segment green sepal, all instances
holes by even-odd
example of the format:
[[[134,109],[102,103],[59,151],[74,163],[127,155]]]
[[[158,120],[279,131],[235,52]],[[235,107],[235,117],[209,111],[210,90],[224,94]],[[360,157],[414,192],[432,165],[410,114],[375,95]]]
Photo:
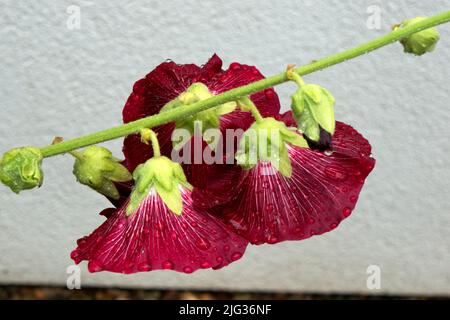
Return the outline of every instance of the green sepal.
[[[118,199],[120,195],[113,182],[124,182],[132,180],[132,176],[125,166],[123,166],[117,158],[113,157],[111,152],[106,148],[98,146],[91,146],[82,151],[71,152],[76,158],[73,169],[73,173],[78,181],[82,184],[86,185],[104,195],[113,199]]]
[[[318,141],[320,138],[320,129],[319,125],[313,117],[309,108],[306,108],[300,116],[299,118],[296,118],[298,124],[298,128],[310,139],[314,141]]]
[[[404,52],[409,53],[420,56],[428,52],[431,52],[435,49],[436,45],[440,38],[440,35],[436,28],[432,28],[426,29],[419,32],[413,34],[400,40],[400,42],[404,48]],[[425,19],[425,17],[418,17],[406,20],[394,29],[407,27]]]
[[[297,90],[292,97],[292,102],[291,107],[299,129],[310,139],[317,142],[320,138],[320,127],[332,135],[335,130],[335,125],[334,108],[335,100],[331,93],[326,89],[318,85],[312,84],[306,84]]]
[[[244,169],[251,169],[260,161],[265,162],[269,162],[283,175],[287,177],[291,177],[292,173],[291,163],[288,152],[287,143],[296,146],[307,148],[308,145],[304,138],[293,130],[289,128],[283,123],[273,118],[269,117],[254,123],[243,135],[239,143],[239,147],[235,157],[237,164],[241,165]]]
[[[174,162],[164,156],[158,156],[150,159],[137,167],[133,173],[133,177],[135,181],[135,186],[131,194],[130,201],[127,207],[126,212],[128,216],[134,213],[146,196],[153,190],[158,194],[169,209],[177,215],[181,215],[182,211],[182,199],[180,191],[180,185],[190,189],[192,188],[187,181],[186,177],[180,164]]]
[[[5,153],[3,157],[0,161],[0,181],[11,189],[13,192],[18,193],[23,190],[30,189],[41,186],[43,182],[43,173],[41,168],[43,157],[40,149],[33,147],[22,147],[13,149]]]

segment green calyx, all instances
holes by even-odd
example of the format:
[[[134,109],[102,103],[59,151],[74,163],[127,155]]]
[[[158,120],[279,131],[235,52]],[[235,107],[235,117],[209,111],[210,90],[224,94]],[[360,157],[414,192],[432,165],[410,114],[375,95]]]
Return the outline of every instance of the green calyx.
[[[111,152],[107,148],[96,146],[91,146],[82,151],[75,151],[71,153],[76,158],[73,169],[73,173],[79,183],[86,185],[104,195],[113,199],[117,199],[121,196],[113,182],[124,182],[132,180],[132,176],[125,166],[122,165],[118,159],[114,158]]]
[[[334,109],[335,99],[329,91],[319,85],[311,84],[305,84],[296,91],[292,97],[292,102],[291,107],[299,129],[310,139],[317,142],[320,138],[320,128],[321,128],[332,135],[335,129],[335,124]]]
[[[201,131],[202,135],[207,129],[217,129],[220,125],[220,116],[231,112],[235,110],[236,106],[236,102],[229,102],[217,106],[213,108],[202,111],[196,114],[176,121],[175,123],[177,129],[185,129],[189,131],[192,136],[196,133],[196,126],[201,122]],[[214,96],[205,84],[201,83],[193,83],[186,91],[182,93],[175,99],[166,104],[162,109],[162,112],[182,107],[208,99]],[[217,141],[206,141],[210,144]]]
[[[239,143],[239,147],[236,156],[237,163],[246,169],[251,169],[259,162],[270,162],[284,177],[291,177],[292,173],[292,168],[286,143],[296,146],[308,148],[308,144],[301,135],[298,134],[294,128],[289,128],[282,122],[278,121],[270,117],[264,118],[253,124],[243,135]]]
[[[134,213],[141,203],[150,192],[156,191],[163,201],[171,211],[177,215],[181,215],[183,204],[180,189],[180,185],[191,188],[186,178],[181,165],[172,161],[168,158],[164,156],[156,156],[139,165],[132,174],[135,181],[135,185],[131,194],[130,201],[126,210],[128,216]]]
[[[440,38],[440,35],[436,28],[430,28],[419,32],[411,34],[411,35],[400,40],[400,42],[404,48],[404,52],[409,53],[420,56],[428,52],[431,52],[435,49],[436,45]],[[418,22],[426,19],[426,17],[417,17],[412,19],[406,20],[399,25],[393,27],[394,30],[410,26]]]
[[[13,192],[18,193],[23,190],[30,189],[41,186],[43,181],[43,173],[41,168],[43,157],[40,150],[34,147],[22,147],[13,149],[5,153],[3,157],[0,161],[0,181],[11,189]]]

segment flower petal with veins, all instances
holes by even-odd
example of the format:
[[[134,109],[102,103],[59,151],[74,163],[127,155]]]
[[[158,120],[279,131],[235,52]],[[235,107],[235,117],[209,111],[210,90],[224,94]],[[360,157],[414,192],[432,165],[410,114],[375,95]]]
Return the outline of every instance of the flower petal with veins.
[[[190,191],[181,187],[183,203],[183,214],[179,217],[169,210],[154,190],[144,200],[133,215],[126,217],[127,201],[118,209],[107,209],[103,211],[107,217],[106,221],[90,235],[77,241],[78,246],[70,255],[77,264],[84,260],[89,261],[88,268],[90,272],[107,271],[123,273],[131,273],[161,269],[167,269],[187,273],[209,268],[217,269],[225,266],[241,257],[245,250],[248,242],[234,233],[218,219],[205,212],[193,208]]]
[[[310,149],[288,146],[289,155],[292,165],[292,178],[287,178],[280,174],[270,163],[260,162],[254,167],[242,175],[239,182],[235,184],[234,200],[224,205],[209,210],[214,212],[235,229],[237,233],[245,237],[253,244],[275,243],[287,240],[298,240],[303,239],[332,230],[344,219],[350,215],[355,206],[365,179],[374,167],[375,161],[370,155],[370,146],[366,140],[350,126],[338,122],[333,140],[334,151],[330,154],[316,151]]]

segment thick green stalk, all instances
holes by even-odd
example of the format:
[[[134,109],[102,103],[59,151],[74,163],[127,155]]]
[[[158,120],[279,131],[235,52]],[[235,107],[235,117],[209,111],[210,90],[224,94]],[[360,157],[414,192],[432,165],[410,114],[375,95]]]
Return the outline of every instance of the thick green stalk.
[[[239,87],[220,94],[205,100],[197,102],[187,106],[144,118],[139,120],[115,127],[77,138],[41,148],[41,151],[44,157],[49,157],[90,145],[106,141],[136,133],[145,128],[150,128],[171,122],[195,114],[199,112],[237,99],[289,81],[285,71],[274,76]],[[296,73],[301,76],[338,64],[367,53],[397,41],[412,34],[450,21],[450,10],[432,17],[427,18],[413,25],[398,29],[364,44],[336,54],[332,55],[310,64],[295,69]]]

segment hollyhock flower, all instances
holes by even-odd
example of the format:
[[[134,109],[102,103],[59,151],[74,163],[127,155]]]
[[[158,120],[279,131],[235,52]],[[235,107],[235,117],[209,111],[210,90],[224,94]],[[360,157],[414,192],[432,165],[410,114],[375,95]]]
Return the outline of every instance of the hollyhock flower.
[[[371,147],[367,140],[353,128],[341,122],[336,122],[336,128],[333,136],[331,152],[321,152],[302,147],[297,143],[293,144],[284,138],[291,169],[280,171],[270,161],[259,161],[251,168],[243,171],[238,182],[234,182],[234,195],[232,200],[220,206],[209,208],[210,212],[214,213],[235,229],[237,233],[245,237],[253,244],[275,243],[287,240],[300,240],[332,230],[344,219],[350,215],[355,206],[366,177],[374,167],[375,160],[370,157]],[[278,117],[290,125],[295,123],[290,112]],[[199,192],[196,196],[200,203],[211,203],[206,201],[201,201],[203,194]]]
[[[231,231],[223,222],[202,210],[194,208],[190,188],[180,166],[163,156],[157,156],[137,167],[134,174],[136,184],[130,197],[118,208],[105,209],[101,214],[107,217],[106,221],[90,235],[77,241],[78,246],[70,255],[77,264],[84,260],[89,261],[88,268],[90,272],[107,271],[123,273],[131,273],[161,269],[168,269],[186,273],[191,273],[197,270],[210,268],[217,269],[237,260],[243,255],[248,242]]]
[[[125,123],[159,113],[163,108],[187,92],[195,84],[202,84],[214,95],[264,78],[260,72],[254,67],[233,62],[227,70],[222,70],[222,61],[217,55],[213,55],[205,65],[200,67],[194,64],[177,64],[172,61],[168,61],[159,65],[144,78],[134,84],[133,91],[127,101],[123,110],[123,119]],[[123,151],[126,159],[125,163],[130,171],[151,157],[152,152],[150,147],[142,143],[138,134],[127,136],[124,141]],[[274,116],[279,113],[280,106],[277,94],[270,88],[250,96],[252,100],[264,116]],[[237,110],[218,115],[220,121],[219,128],[223,132],[227,129],[234,129],[241,128],[245,130],[250,126],[253,121],[250,114]],[[170,157],[172,149],[171,136],[176,124],[172,123],[154,128],[158,135],[161,145],[161,153]],[[195,181],[189,181],[195,185]]]

